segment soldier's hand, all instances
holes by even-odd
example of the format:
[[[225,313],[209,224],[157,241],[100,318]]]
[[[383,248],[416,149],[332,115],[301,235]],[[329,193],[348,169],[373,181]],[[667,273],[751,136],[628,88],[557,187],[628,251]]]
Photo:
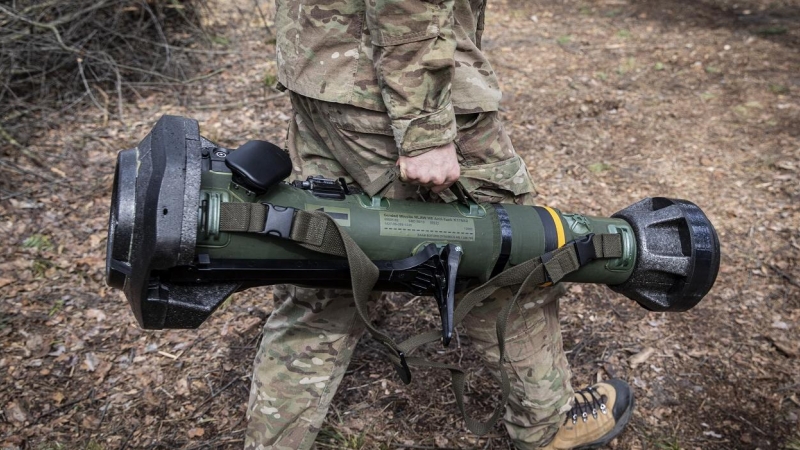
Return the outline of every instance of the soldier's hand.
[[[459,179],[460,172],[455,145],[452,143],[435,148],[420,155],[412,157],[400,156],[396,164],[400,167],[400,177],[401,181],[419,185],[430,188],[432,192],[439,193],[445,190]]]

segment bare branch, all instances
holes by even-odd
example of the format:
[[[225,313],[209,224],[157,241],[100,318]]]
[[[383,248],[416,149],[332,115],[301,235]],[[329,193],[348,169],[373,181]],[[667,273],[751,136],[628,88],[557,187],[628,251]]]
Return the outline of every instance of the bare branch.
[[[41,117],[57,117],[53,109],[81,98],[89,101],[103,112],[104,121],[115,116],[123,118],[125,94],[133,92],[133,87],[148,84],[181,86],[205,80],[223,72],[225,68],[197,73],[199,57],[205,52],[196,43],[208,43],[199,19],[201,12],[206,13],[204,0],[78,0],[68,2],[44,0],[35,2],[0,2],[0,97],[0,141],[8,141],[17,153],[26,151],[23,135],[32,136],[36,129],[45,125]],[[23,114],[21,121],[8,121],[8,115],[16,109],[41,111],[37,120],[34,114]],[[116,95],[116,107],[109,107],[112,95]]]

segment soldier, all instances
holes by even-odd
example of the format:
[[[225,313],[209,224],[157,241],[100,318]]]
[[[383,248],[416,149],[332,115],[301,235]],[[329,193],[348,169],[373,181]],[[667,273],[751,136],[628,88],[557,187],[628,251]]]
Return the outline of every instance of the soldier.
[[[484,0],[327,0],[323,2],[277,0],[277,55],[280,87],[289,91],[293,109],[287,140],[296,178],[318,175],[344,179],[364,187],[394,165],[399,165],[403,182],[390,191],[392,197],[454,200],[447,188],[458,179],[478,201],[532,204],[535,190],[523,160],[516,154],[497,114],[501,95],[494,71],[479,48],[486,6]],[[277,309],[269,317],[255,362],[248,412],[246,449],[310,449],[363,330],[349,291],[285,287],[275,288]],[[518,449],[570,449],[605,444],[619,434],[631,415],[633,400],[631,388],[620,380],[613,380],[573,393],[558,320],[558,300],[563,288],[554,286],[528,293],[510,319],[507,334],[505,367],[511,377],[512,391],[503,423]],[[469,337],[494,372],[498,356],[494,319],[512,293],[503,289],[482,303],[463,321]]]

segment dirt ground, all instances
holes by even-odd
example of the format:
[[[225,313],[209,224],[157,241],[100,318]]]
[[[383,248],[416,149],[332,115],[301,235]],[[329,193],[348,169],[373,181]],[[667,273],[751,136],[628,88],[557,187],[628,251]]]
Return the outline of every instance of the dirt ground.
[[[691,199],[705,210],[719,231],[723,255],[717,286],[695,309],[683,314],[650,313],[602,286],[572,285],[562,305],[562,323],[576,388],[607,376],[623,377],[635,387],[638,405],[629,429],[610,446],[617,449],[800,449],[800,26],[800,3],[796,0],[574,0],[490,0],[484,46],[504,87],[503,115],[512,139],[536,179],[541,203],[585,214],[608,215],[648,195]],[[60,124],[35,138],[25,153],[3,147],[0,172],[0,449],[162,449],[241,448],[252,361],[262,326],[273,306],[267,288],[239,294],[198,330],[149,332],[138,329],[123,297],[103,284],[107,217],[116,151],[134,146],[163,113],[196,117],[206,137],[233,148],[253,137],[281,143],[291,108],[286,98],[274,90],[274,48],[268,33],[269,6],[254,14],[252,1],[219,1],[211,24],[216,44],[199,79],[185,86],[137,86],[125,104],[121,121],[89,103],[70,105],[57,113]],[[360,449],[511,448],[502,427],[482,439],[466,433],[444,375],[420,372],[409,387],[402,384],[370,338],[362,340],[318,441],[318,447]],[[397,295],[378,304],[379,325],[399,337],[436,325],[433,300]],[[473,368],[469,406],[487,412],[498,393],[464,338],[452,357]]]

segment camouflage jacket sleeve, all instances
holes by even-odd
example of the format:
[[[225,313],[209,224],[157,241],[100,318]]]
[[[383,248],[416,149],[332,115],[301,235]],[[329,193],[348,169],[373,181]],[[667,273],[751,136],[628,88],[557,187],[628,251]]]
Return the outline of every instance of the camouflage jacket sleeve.
[[[455,67],[456,38],[453,29],[453,0],[367,0],[366,18],[373,45],[373,59],[382,96],[390,117],[395,140],[401,155],[416,156],[431,147],[444,145],[453,141],[456,135],[455,113],[451,101],[451,84]]]

